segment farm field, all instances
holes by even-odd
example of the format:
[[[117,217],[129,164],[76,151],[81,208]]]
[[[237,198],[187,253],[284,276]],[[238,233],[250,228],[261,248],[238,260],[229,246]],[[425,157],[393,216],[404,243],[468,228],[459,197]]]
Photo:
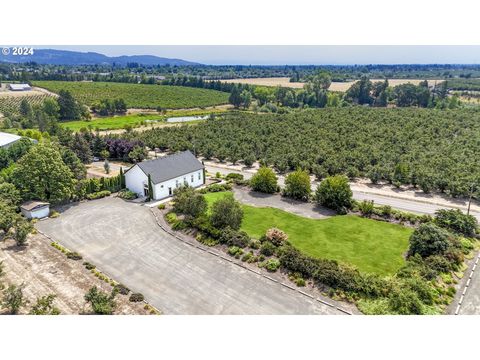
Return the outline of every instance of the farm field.
[[[31,90],[31,91],[22,92],[2,91],[0,93],[0,113],[9,112],[13,114],[18,114],[21,101],[26,98],[31,106],[41,105],[45,99],[52,96],[42,91]]]
[[[164,122],[167,117],[172,117],[204,115],[225,113],[225,111],[221,109],[210,109],[206,110],[174,110],[168,111],[164,114],[135,114],[120,116],[97,118],[90,120],[83,120],[63,122],[59,123],[64,127],[74,131],[80,131],[80,129],[84,128],[96,130],[110,130],[123,129],[127,126],[135,127],[142,126],[146,126],[160,122]]]
[[[276,227],[286,232],[292,245],[310,256],[335,260],[356,266],[360,271],[382,275],[392,275],[403,265],[405,261],[403,256],[408,247],[408,241],[413,229],[397,225],[364,218],[352,215],[336,216],[325,219],[311,219],[292,214],[278,209],[266,207],[262,208],[242,204],[244,211],[244,217],[241,228],[254,238],[260,238],[269,228]],[[205,196],[209,205],[230,192],[207,193]]]
[[[154,109],[158,107],[173,109],[204,107],[218,105],[228,103],[228,93],[207,89],[183,87],[178,86],[156,85],[100,82],[75,82],[53,81],[35,81],[34,85],[56,93],[63,89],[71,91],[74,96],[80,101],[90,106],[96,101],[104,99],[111,99],[123,98],[127,104],[127,108],[135,108]]]
[[[272,78],[256,78],[238,79],[234,79],[222,80],[223,82],[228,83],[238,83],[262,86],[274,86],[272,87],[280,86],[294,88],[303,88],[304,83],[298,82],[290,82],[288,77],[276,77]],[[343,92],[349,89],[355,81],[351,81],[347,82],[332,82],[329,88],[330,91],[338,91]],[[411,83],[417,86],[422,80],[420,79],[389,79],[389,86],[395,86],[407,83]],[[438,83],[443,80],[428,80],[429,85],[432,86],[437,82]],[[379,81],[383,81],[383,79],[371,79],[372,82]]]

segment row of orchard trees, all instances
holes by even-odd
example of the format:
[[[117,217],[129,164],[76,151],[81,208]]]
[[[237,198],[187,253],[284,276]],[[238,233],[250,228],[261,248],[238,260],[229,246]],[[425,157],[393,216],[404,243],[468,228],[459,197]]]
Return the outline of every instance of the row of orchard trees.
[[[470,196],[472,185],[480,181],[480,155],[476,141],[480,136],[480,113],[474,109],[439,110],[410,108],[380,109],[358,107],[312,110],[280,115],[267,114],[260,116],[253,114],[237,113],[215,121],[208,120],[193,127],[177,127],[161,128],[121,136],[128,141],[139,141],[151,148],[173,151],[190,149],[205,157],[235,163],[241,162],[248,166],[257,161],[282,173],[301,168],[320,179],[331,175],[344,174],[351,178],[369,178],[373,183],[386,182],[396,186],[412,185],[426,192],[439,191],[454,196]]]

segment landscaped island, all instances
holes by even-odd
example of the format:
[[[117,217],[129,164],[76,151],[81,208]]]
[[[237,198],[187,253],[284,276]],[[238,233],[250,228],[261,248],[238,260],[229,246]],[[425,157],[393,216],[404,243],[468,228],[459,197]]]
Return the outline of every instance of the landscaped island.
[[[252,237],[258,239],[265,234],[267,230],[273,227],[281,229],[287,234],[291,243],[300,250],[311,256],[336,260],[354,265],[362,271],[384,275],[392,275],[405,264],[404,255],[408,248],[408,240],[413,230],[407,227],[373,220],[351,215],[330,217],[326,219],[311,219],[270,207],[256,207],[243,204],[244,216],[241,228]],[[216,192],[205,194],[206,200],[210,204],[232,192]]]

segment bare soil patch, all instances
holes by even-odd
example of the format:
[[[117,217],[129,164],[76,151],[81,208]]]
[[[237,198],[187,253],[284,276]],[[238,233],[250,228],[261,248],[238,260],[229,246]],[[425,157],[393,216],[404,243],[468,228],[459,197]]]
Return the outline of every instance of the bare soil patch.
[[[6,275],[2,280],[4,285],[12,284],[19,285],[24,284],[23,295],[30,303],[21,309],[20,314],[26,314],[39,297],[54,293],[57,297],[54,302],[55,306],[59,308],[62,314],[76,314],[91,313],[90,306],[84,301],[84,295],[91,287],[95,286],[109,293],[113,287],[96,277],[83,266],[85,259],[76,261],[69,259],[62,253],[50,245],[51,241],[41,234],[36,234],[29,237],[28,246],[19,249],[12,240],[5,240],[0,242],[0,259],[4,264]],[[128,296],[118,294],[115,299],[117,306],[115,314],[148,314],[148,310],[144,309],[144,302],[133,303],[128,300]]]

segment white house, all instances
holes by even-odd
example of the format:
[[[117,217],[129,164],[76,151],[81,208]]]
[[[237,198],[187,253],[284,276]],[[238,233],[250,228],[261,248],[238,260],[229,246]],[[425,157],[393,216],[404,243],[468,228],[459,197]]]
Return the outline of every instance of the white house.
[[[17,135],[1,132],[0,133],[0,148],[6,148],[21,139],[21,137]]]
[[[31,86],[28,84],[9,84],[8,86],[9,90],[14,91],[28,91],[32,90]]]
[[[204,166],[189,150],[171,155],[151,160],[138,163],[125,172],[125,184],[128,189],[141,197],[145,196],[149,196],[148,175],[150,175],[152,185],[153,193],[150,197],[155,200],[163,199],[173,195],[173,191],[184,184],[194,188],[205,184],[204,171]]]
[[[46,202],[36,201],[30,201],[26,202],[20,206],[21,211],[24,216],[29,219],[36,218],[44,218],[49,216],[50,209],[49,208],[50,204]]]

